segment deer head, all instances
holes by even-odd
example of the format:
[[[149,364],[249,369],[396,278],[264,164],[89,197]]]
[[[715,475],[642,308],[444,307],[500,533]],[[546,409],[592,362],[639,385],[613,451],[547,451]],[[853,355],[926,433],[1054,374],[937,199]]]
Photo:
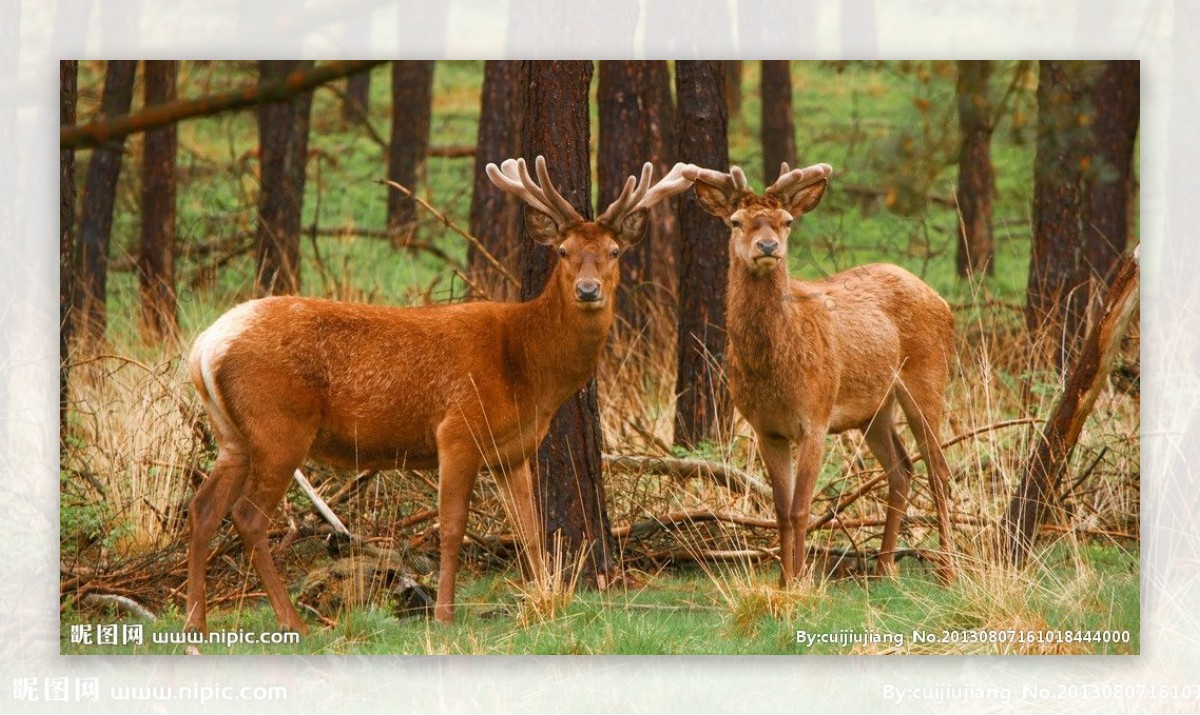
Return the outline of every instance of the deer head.
[[[687,190],[694,182],[699,168],[680,162],[660,181],[651,188],[653,165],[647,161],[639,179],[630,175],[617,199],[594,221],[585,221],[574,208],[552,185],[543,156],[535,159],[536,183],[530,175],[524,159],[508,159],[498,167],[493,163],[486,166],[487,175],[500,189],[521,199],[527,204],[526,223],[532,238],[540,244],[556,247],[561,267],[556,273],[560,289],[566,293],[573,292],[576,306],[584,310],[596,310],[607,307],[619,281],[619,257],[623,251],[640,241],[645,231],[649,209],[666,198]]]
[[[788,237],[794,220],[816,208],[825,193],[833,167],[823,163],[800,169],[791,170],[787,163],[782,163],[780,177],[760,197],[750,190],[745,175],[739,167],[733,166],[728,174],[708,169],[697,169],[696,192],[700,206],[707,212],[724,220],[731,230],[730,245],[731,260],[738,261],[754,276],[767,276],[782,262],[786,262]]]

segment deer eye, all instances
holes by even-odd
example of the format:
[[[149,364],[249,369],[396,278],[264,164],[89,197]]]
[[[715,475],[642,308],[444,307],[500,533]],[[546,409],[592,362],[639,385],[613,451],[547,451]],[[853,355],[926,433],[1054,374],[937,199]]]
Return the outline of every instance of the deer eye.
[[[610,250],[610,257],[614,259],[618,257],[620,252],[618,248],[615,247]]]
[[[568,254],[567,250],[565,248],[560,246],[558,249],[558,255],[563,258],[566,258]]]
[[[733,228],[738,228],[742,226],[742,222],[739,220],[735,219],[731,219],[730,224]]]
[[[793,220],[795,219],[789,219],[785,222],[785,226],[790,227],[793,225]]]

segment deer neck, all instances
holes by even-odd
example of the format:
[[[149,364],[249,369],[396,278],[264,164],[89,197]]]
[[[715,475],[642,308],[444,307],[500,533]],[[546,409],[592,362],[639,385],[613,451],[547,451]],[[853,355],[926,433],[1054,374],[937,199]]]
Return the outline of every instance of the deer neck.
[[[527,347],[523,352],[526,371],[547,401],[557,404],[585,385],[594,374],[612,324],[615,301],[615,288],[600,309],[584,310],[577,307],[572,289],[560,278],[560,265],[555,267],[541,295],[524,304],[525,314],[521,327]]]
[[[730,263],[727,296],[727,322],[732,351],[740,365],[751,367],[759,363],[770,365],[781,352],[791,352],[787,347],[797,341],[797,322],[793,315],[797,307],[789,287],[790,282],[785,259],[766,275],[755,275],[736,258]]]

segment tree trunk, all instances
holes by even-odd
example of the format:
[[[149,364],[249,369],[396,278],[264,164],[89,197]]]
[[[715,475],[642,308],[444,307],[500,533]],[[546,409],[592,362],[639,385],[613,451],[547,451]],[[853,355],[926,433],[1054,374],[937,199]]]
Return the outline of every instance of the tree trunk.
[[[604,208],[617,199],[629,175],[638,175],[650,152],[648,127],[643,116],[639,87],[644,63],[637,61],[600,61],[597,99],[599,107],[599,136],[597,157],[598,205]],[[649,278],[652,255],[650,242],[644,236],[641,242],[625,250],[621,258],[621,281],[617,308],[620,324],[637,334],[646,324],[642,302],[648,299],[645,289],[652,288]]]
[[[146,133],[143,145],[141,235],[139,265],[143,336],[148,341],[176,340],[178,330],[174,267],[176,232],[176,183],[175,178],[176,126],[170,125]],[[146,61],[144,67],[146,106],[175,100],[177,62],[167,61]]]
[[[724,72],[724,93],[727,115],[729,117],[737,117],[740,113],[742,101],[742,60],[727,60],[722,63]]]
[[[965,277],[984,272],[988,275],[994,274],[993,253],[992,198],[994,191],[994,174],[990,156],[991,118],[992,110],[988,92],[991,63],[987,61],[959,61],[956,91],[961,141],[958,181],[956,198],[961,216],[956,262],[957,275]]]
[[[521,118],[525,103],[520,61],[493,60],[485,62],[479,126],[475,155],[474,184],[469,216],[470,233],[480,241],[485,250],[512,274],[519,274],[517,257],[523,236],[521,225],[521,203],[519,199],[497,189],[483,170],[488,163],[499,164],[506,159],[521,156]],[[468,248],[468,266],[471,280],[483,290],[485,295],[500,300],[514,300],[518,292],[485,257],[473,243]]]
[[[289,101],[264,104],[258,110],[260,157],[259,221],[257,231],[257,287],[260,295],[294,294],[300,291],[300,236],[306,172],[308,132],[313,93],[307,92]],[[313,61],[259,61],[259,75],[260,85],[280,80],[292,71],[311,69]]]
[[[1087,62],[1040,61],[1039,65],[1037,146],[1035,161],[1034,194],[1034,235],[1027,293],[1026,319],[1028,330],[1042,334],[1056,349],[1056,363],[1061,367],[1069,363],[1086,303],[1086,275],[1082,269],[1083,242],[1080,223],[1082,203],[1082,165],[1086,152],[1087,129],[1084,125],[1086,114],[1082,105]]]
[[[645,159],[656,163],[658,177],[665,175],[675,163],[676,142],[675,129],[676,117],[671,88],[671,79],[668,65],[665,60],[644,61],[640,90],[642,110],[649,136],[649,147]],[[679,258],[681,248],[678,238],[678,196],[659,203],[650,210],[650,230],[644,241],[649,242],[649,251],[653,259],[650,264],[649,279],[669,296],[676,296]]]
[[[688,447],[726,436],[730,422],[728,392],[722,373],[725,361],[725,296],[728,267],[727,230],[722,222],[703,211],[697,203],[694,192],[687,192],[680,201],[679,222],[681,251],[679,285],[687,288],[680,292],[678,353],[677,398],[674,432],[674,443]],[[728,167],[727,120],[722,89],[722,63],[714,61],[679,61],[676,65],[678,107],[677,126],[679,160],[705,167]]]
[[[66,433],[67,423],[66,416],[69,399],[68,378],[68,366],[73,323],[72,308],[75,304],[74,290],[76,278],[73,262],[75,251],[75,153],[73,149],[60,149],[60,369],[59,373],[60,403],[60,441]],[[66,60],[60,62],[60,125],[66,126],[75,124],[76,117],[78,61]]]
[[[76,325],[88,343],[103,339],[106,326],[106,290],[108,257],[117,187],[122,164],[124,138],[94,149],[88,164],[77,246],[77,268],[79,279],[76,297],[79,308]],[[129,114],[137,62],[117,60],[107,62],[104,88],[101,101],[101,115],[106,118]]]
[[[764,186],[769,186],[779,177],[781,164],[785,162],[795,169],[797,162],[797,156],[792,115],[792,90],[790,74],[790,62],[786,60],[763,60],[761,64],[761,136],[764,165]]]
[[[584,581],[602,586],[613,567],[609,525],[602,478],[601,433],[595,378],[586,387],[564,403],[551,422],[550,431],[539,449],[536,460],[537,490],[545,531],[545,544],[551,548],[561,542],[565,564],[575,564],[575,556],[586,551]],[[531,61],[523,63],[523,84],[527,89],[522,125],[522,154],[527,157],[543,155],[555,186],[585,219],[591,217],[589,151],[589,90],[593,69],[591,61]],[[522,242],[522,300],[529,300],[542,292],[558,258],[552,248],[537,244],[526,237]]]
[[[352,75],[346,79],[345,101],[342,110],[344,120],[351,125],[361,125],[369,115],[369,103],[371,74],[369,70]]]
[[[389,155],[388,179],[415,191],[427,156],[430,130],[434,61],[395,61],[392,65],[392,122]],[[416,237],[416,201],[390,188],[387,200],[387,223],[394,245],[398,247],[406,245]]]
[[[1067,378],[1064,390],[1049,418],[1028,462],[1021,482],[1009,505],[1004,522],[1005,548],[1009,561],[1019,566],[1024,563],[1046,510],[1058,503],[1057,492],[1070,456],[1090,412],[1113,367],[1122,338],[1136,313],[1139,302],[1139,267],[1136,255],[1125,259],[1111,286],[1103,313],[1087,336],[1079,358]]]
[[[1140,62],[1133,61],[1105,61],[1092,90],[1091,126],[1093,149],[1085,177],[1082,224],[1084,232],[1084,262],[1095,286],[1105,286],[1113,269],[1129,242],[1135,213],[1134,148],[1139,122],[1140,78]],[[1103,290],[1093,290],[1093,298],[1103,294]]]

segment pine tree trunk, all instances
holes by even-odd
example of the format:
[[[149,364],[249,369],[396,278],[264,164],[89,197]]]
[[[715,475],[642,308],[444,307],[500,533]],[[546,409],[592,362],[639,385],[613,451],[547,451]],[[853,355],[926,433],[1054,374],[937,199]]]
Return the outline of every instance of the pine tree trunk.
[[[76,277],[74,269],[75,239],[75,153],[73,149],[61,149],[60,154],[60,354],[59,386],[60,406],[59,412],[60,440],[66,435],[67,422],[66,418],[69,395],[68,387],[70,347],[73,336],[73,322],[72,308],[75,304],[75,285]],[[78,60],[62,60],[60,64],[60,124],[66,126],[75,125],[78,82]]]
[[[789,60],[763,60],[761,64],[761,99],[762,105],[761,136],[764,165],[764,186],[770,185],[779,178],[781,164],[785,162],[795,169],[797,162],[797,156],[792,115],[792,91]]]
[[[1093,142],[1093,150],[1085,178],[1082,225],[1084,230],[1085,263],[1095,286],[1106,286],[1117,261],[1128,245],[1135,213],[1133,164],[1135,140],[1138,132],[1140,95],[1140,62],[1133,61],[1105,61],[1092,90],[1092,118],[1090,122]],[[1095,290],[1092,294],[1102,294],[1103,290]]]
[[[724,93],[727,113],[727,117],[737,117],[740,113],[742,101],[742,60],[727,60],[722,62],[724,71]]]
[[[959,276],[966,277],[983,272],[994,275],[993,252],[992,199],[994,188],[994,174],[990,156],[991,108],[988,91],[991,63],[987,61],[959,61],[956,90],[961,140],[957,192],[956,196],[961,219],[956,260],[956,269]]]
[[[671,88],[671,77],[666,60],[650,60],[643,63],[640,92],[643,115],[649,135],[648,152],[645,159],[656,163],[658,177],[665,175],[676,162],[676,114]],[[676,295],[679,259],[681,248],[678,238],[678,203],[680,199],[676,196],[660,203],[651,209],[649,232],[644,241],[649,242],[650,261],[649,280],[665,294],[664,300]]]
[[[564,551],[563,563],[574,564],[574,557],[586,548],[584,581],[602,585],[613,567],[610,530],[602,478],[601,434],[595,379],[563,405],[552,420],[550,430],[536,457],[537,490],[545,531],[545,543],[550,549],[559,542]],[[586,218],[591,217],[589,151],[589,87],[594,70],[590,61],[531,61],[523,63],[523,83],[527,90],[522,126],[522,154],[528,158],[543,154],[556,189]],[[552,248],[534,243],[527,236],[522,242],[522,300],[527,300],[541,294],[558,258]]]
[[[141,235],[139,265],[143,336],[148,341],[176,340],[178,330],[174,269],[176,234],[176,183],[175,179],[176,131],[175,124],[145,133],[143,142]],[[169,60],[144,62],[145,106],[175,100],[177,63]]]
[[[76,325],[88,343],[103,340],[106,326],[106,296],[108,257],[117,187],[122,164],[124,139],[94,149],[88,163],[77,248],[78,292],[76,296],[78,308]],[[107,63],[104,88],[101,101],[101,116],[114,117],[130,113],[137,61],[114,60]]]
[[[361,125],[369,115],[369,103],[371,72],[368,70],[349,76],[346,81],[345,100],[342,111],[344,120],[351,125]]]
[[[308,133],[313,93],[307,92],[289,101],[264,104],[258,110],[260,149],[260,168],[259,221],[257,231],[257,286],[260,295],[297,294],[300,290],[300,240],[303,200],[306,175]],[[311,69],[313,61],[259,61],[260,84],[283,79],[290,71]]]
[[[643,117],[639,93],[642,71],[642,61],[600,61],[597,99],[599,107],[599,135],[597,165],[598,189],[598,206],[606,207],[617,199],[629,175],[640,176],[640,171],[649,154],[649,132]],[[653,287],[649,280],[652,255],[650,242],[644,236],[642,241],[625,250],[621,258],[621,284],[618,296],[618,316],[620,324],[638,334],[646,324],[642,302],[650,298],[645,289]]]
[[[427,156],[430,130],[434,61],[396,61],[392,63],[392,122],[389,155],[388,178],[415,192]],[[417,205],[413,199],[394,189],[389,188],[387,204],[387,224],[395,246],[400,247],[407,244],[416,237]]]
[[[499,164],[506,159],[519,157],[521,153],[521,118],[525,107],[520,61],[493,60],[485,62],[479,126],[475,157],[475,171],[469,223],[471,234],[479,240],[485,250],[514,276],[519,273],[517,257],[523,236],[521,222],[521,203],[519,199],[497,189],[483,170],[488,163]],[[468,247],[468,264],[471,281],[484,291],[485,295],[498,300],[513,300],[520,291],[504,279],[500,272],[473,244]]]
[[[1080,222],[1082,205],[1082,162],[1087,150],[1086,114],[1082,105],[1085,84],[1086,62],[1041,61],[1039,65],[1037,146],[1035,161],[1034,194],[1034,236],[1027,293],[1026,319],[1028,330],[1045,336],[1049,344],[1056,346],[1056,362],[1061,367],[1066,365],[1077,341],[1086,301],[1086,275],[1082,268],[1083,241]]]
[[[722,222],[704,212],[697,203],[694,192],[687,192],[680,201],[679,222],[681,251],[679,285],[687,288],[680,291],[677,394],[674,434],[675,444],[693,447],[704,441],[725,438],[730,424],[728,391],[721,372],[725,362],[725,296],[728,267],[727,230]],[[728,167],[727,120],[722,88],[723,78],[721,62],[713,61],[681,61],[676,63],[678,156],[679,160],[705,167]]]

